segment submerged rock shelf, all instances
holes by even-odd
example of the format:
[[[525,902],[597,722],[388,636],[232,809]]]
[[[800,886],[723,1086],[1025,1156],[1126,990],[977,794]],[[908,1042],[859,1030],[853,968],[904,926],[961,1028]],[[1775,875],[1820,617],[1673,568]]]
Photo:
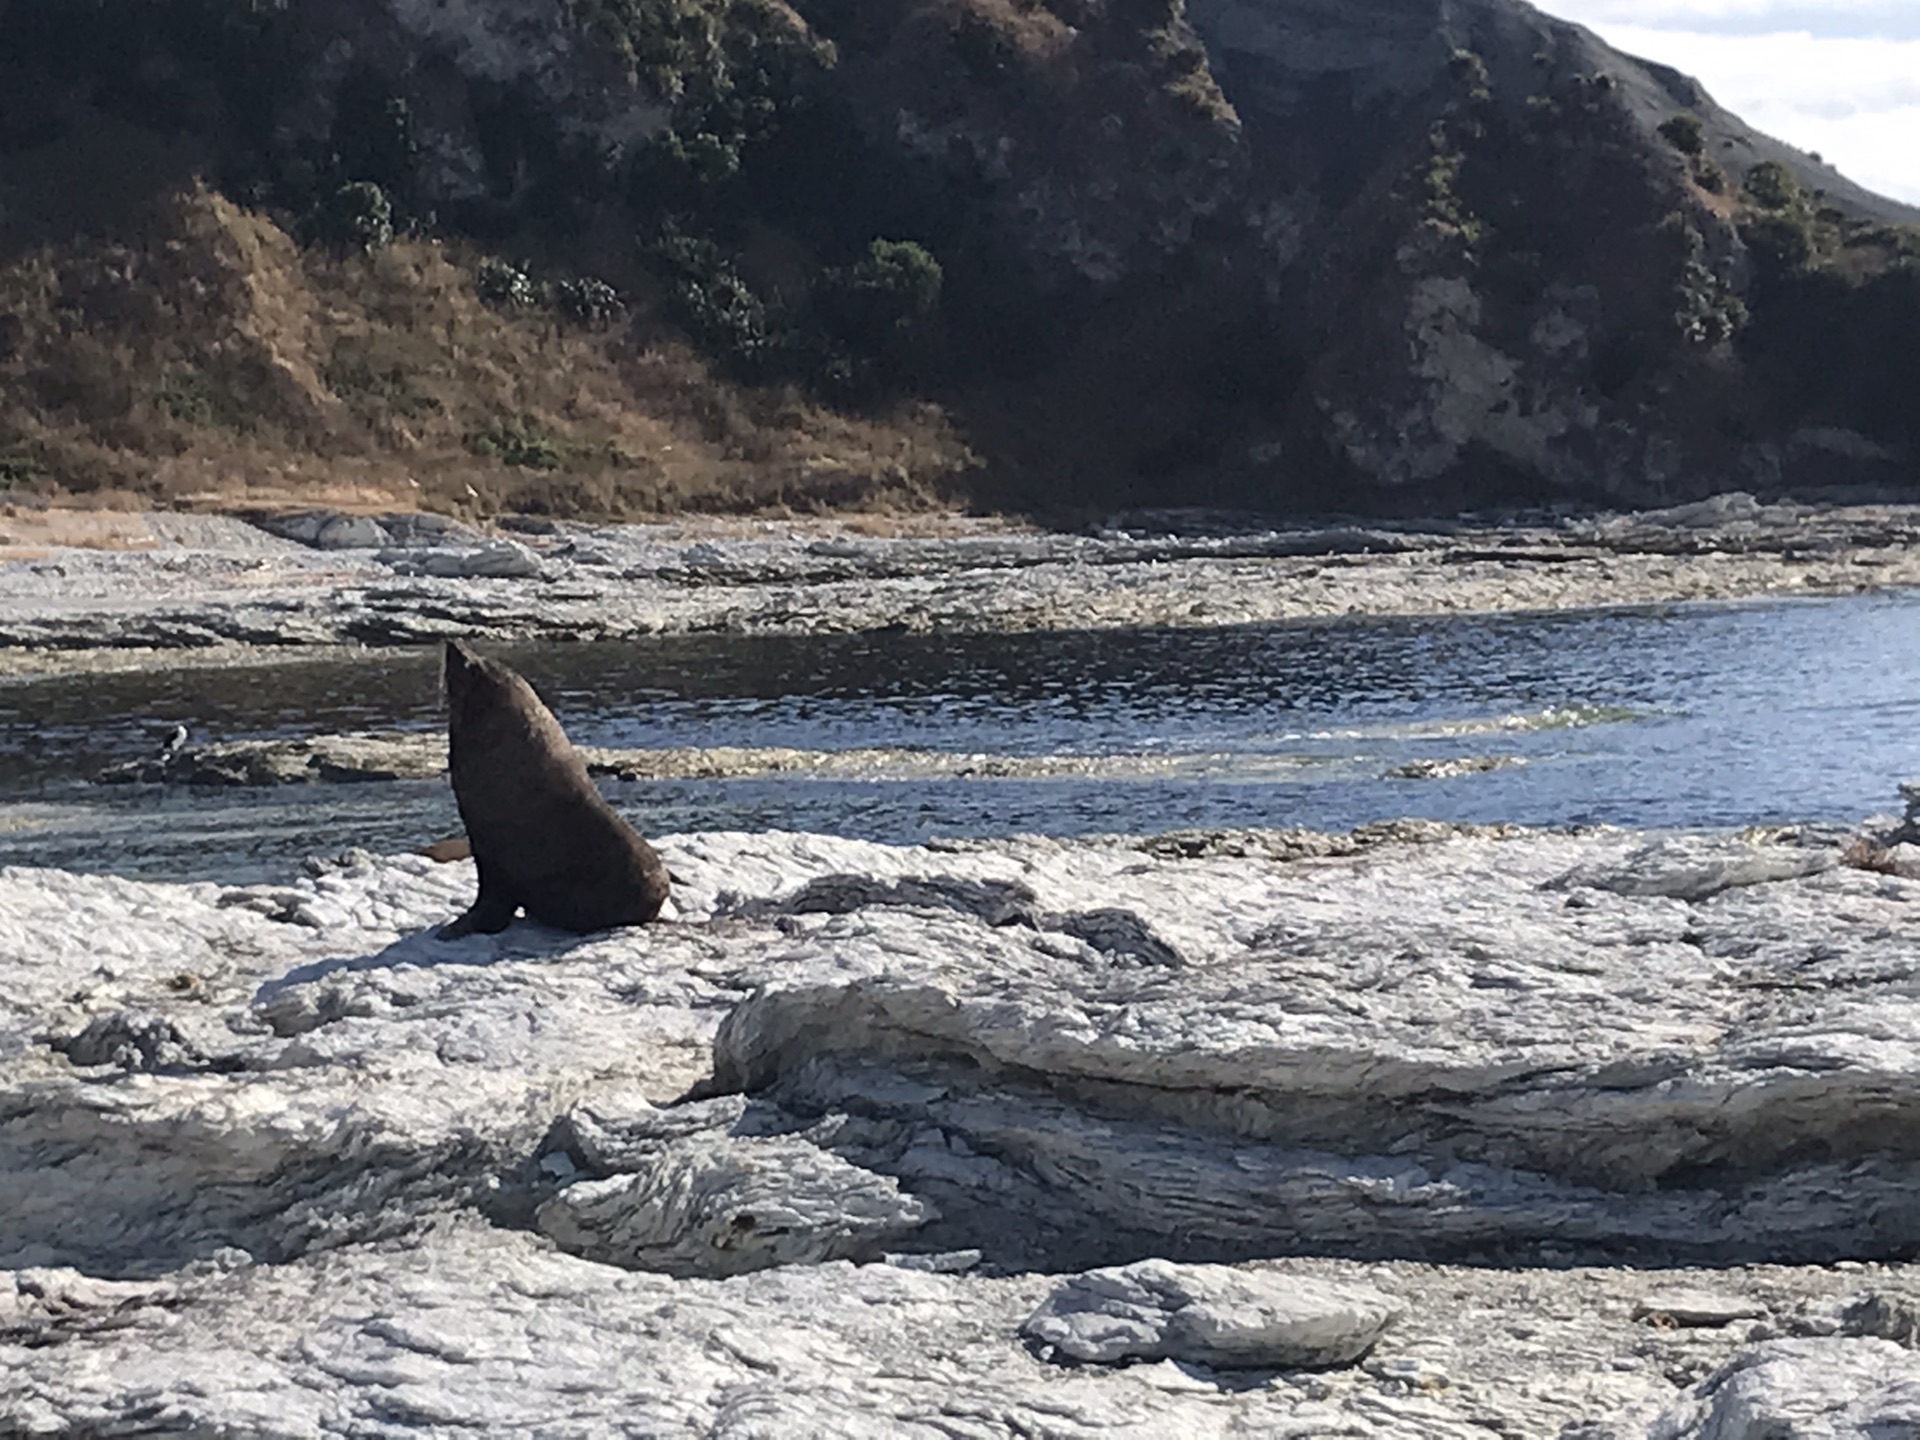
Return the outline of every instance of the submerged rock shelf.
[[[1721,1435],[1728,1416],[1813,1414],[1846,1376],[1847,1436],[1914,1419],[1920,1313],[1906,1261],[1920,1235],[1920,955],[1906,939],[1920,882],[1851,865],[1816,837],[1459,831],[1428,825],[1343,837],[1229,835],[1149,842],[1012,840],[905,849],[811,835],[709,833],[660,842],[679,883],[666,924],[580,939],[520,922],[498,937],[432,938],[471,896],[471,866],[350,853],[285,886],[160,885],[23,868],[0,872],[0,1215],[0,1434],[159,1429],[280,1436],[474,1427],[539,1432],[963,1434]]]
[[[580,746],[591,774],[618,780],[711,779],[782,775],[873,781],[909,779],[1142,779],[1285,771],[1302,767],[1301,757],[1155,753],[1018,755],[894,747],[810,750],[787,747],[706,746],[645,749]],[[246,740],[190,745],[104,768],[95,778],[102,784],[180,784],[215,787],[434,779],[446,773],[447,744],[440,733],[387,733],[324,735],[298,739]],[[1472,756],[1442,761],[1416,761],[1387,771],[1390,779],[1439,779],[1525,764],[1521,758]],[[1605,722],[1612,714],[1596,709],[1588,713],[1514,718],[1513,730],[1532,722],[1563,728]],[[1472,727],[1450,727],[1465,735]]]

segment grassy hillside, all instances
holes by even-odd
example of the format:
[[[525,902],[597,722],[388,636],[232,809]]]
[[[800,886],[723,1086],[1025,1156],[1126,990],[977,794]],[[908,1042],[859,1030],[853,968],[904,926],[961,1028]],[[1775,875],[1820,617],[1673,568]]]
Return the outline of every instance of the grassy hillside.
[[[809,8],[840,44],[777,0],[573,0],[564,23],[583,92],[606,78],[621,104],[658,106],[653,134],[621,145],[570,134],[527,86],[467,86],[484,184],[450,198],[424,152],[426,87],[401,54],[317,80],[329,10],[223,0],[0,2],[0,482],[164,498],[346,487],[581,514],[691,507],[896,505],[981,494],[1044,506],[1105,489],[1123,499],[1135,474],[1198,432],[1213,401],[1193,391],[1188,361],[1246,322],[1200,314],[1190,293],[1142,307],[1040,274],[991,231],[977,165],[901,155],[863,131],[841,81],[1049,136],[1048,166],[1073,166],[1121,114],[1217,149],[1235,123],[1190,37],[1171,37],[1148,5],[1076,31],[1044,7],[985,0],[894,7],[838,0]],[[377,185],[381,214],[341,217],[342,192]]]
[[[611,314],[569,313],[563,286],[528,277],[521,295],[488,303],[482,285],[505,267],[460,239],[402,237],[371,251],[294,240],[269,213],[244,208],[210,188],[149,134],[104,117],[70,129],[37,185],[0,161],[13,195],[63,201],[57,174],[87,174],[85,229],[44,216],[41,240],[0,256],[0,484],[20,493],[68,493],[180,503],[327,499],[414,503],[464,513],[635,514],[684,509],[921,505],[950,492],[974,461],[937,406],[903,399],[854,413],[828,408],[791,383],[744,385],[720,373],[652,310],[640,286]],[[127,160],[116,196],[98,177]]]

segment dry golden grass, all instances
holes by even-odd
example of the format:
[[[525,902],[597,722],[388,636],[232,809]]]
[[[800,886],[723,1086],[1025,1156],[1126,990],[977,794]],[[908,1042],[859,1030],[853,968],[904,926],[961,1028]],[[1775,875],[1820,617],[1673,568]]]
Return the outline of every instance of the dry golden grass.
[[[122,493],[138,503],[218,508],[280,504],[425,507],[475,518],[509,511],[598,518],[709,510],[923,509],[947,497],[974,459],[940,409],[920,404],[873,416],[837,413],[785,388],[743,388],[719,376],[651,317],[645,304],[604,332],[569,325],[549,310],[504,313],[480,301],[472,277],[478,254],[438,242],[402,240],[372,255],[339,255],[300,246],[269,219],[190,181],[149,204],[126,206],[122,222],[0,258],[0,488],[47,497]]]
[[[153,548],[158,542],[139,514],[118,510],[59,507],[37,507],[9,504],[0,507],[0,560],[40,559],[54,548],[79,548],[129,550]]]

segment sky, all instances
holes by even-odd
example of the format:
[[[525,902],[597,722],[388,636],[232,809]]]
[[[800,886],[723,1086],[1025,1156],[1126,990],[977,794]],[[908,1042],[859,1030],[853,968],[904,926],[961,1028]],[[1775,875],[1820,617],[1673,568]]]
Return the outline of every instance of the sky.
[[[1823,157],[1856,182],[1882,193],[1920,205],[1920,0],[1534,0],[1546,12],[1586,25],[1619,50],[1672,66],[1699,79],[1717,101],[1756,128]]]

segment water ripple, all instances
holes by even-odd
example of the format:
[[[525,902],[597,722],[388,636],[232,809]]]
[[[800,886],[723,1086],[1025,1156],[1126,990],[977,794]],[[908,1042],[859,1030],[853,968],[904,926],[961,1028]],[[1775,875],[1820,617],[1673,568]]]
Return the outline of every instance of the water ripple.
[[[547,696],[580,744],[626,750],[780,750],[832,758],[780,769],[610,780],[609,790],[645,830],[780,826],[913,842],[936,834],[1075,833],[1301,824],[1337,829],[1410,813],[1445,820],[1681,826],[1852,819],[1892,804],[1895,783],[1920,771],[1920,597],[1893,594],[1783,603],[1517,616],[1348,621],[1215,630],[947,636],[699,637],[505,652]],[[151,755],[176,723],[198,742],[290,738],[368,729],[437,730],[442,723],[434,653],[396,659],[28,680],[0,689],[0,859],[186,877],[272,872],[313,851],[408,848],[458,828],[443,781],[372,786],[349,798],[336,787],[285,787],[256,795],[86,785],[106,765]],[[851,753],[987,758],[975,765],[899,760],[848,774]]]

